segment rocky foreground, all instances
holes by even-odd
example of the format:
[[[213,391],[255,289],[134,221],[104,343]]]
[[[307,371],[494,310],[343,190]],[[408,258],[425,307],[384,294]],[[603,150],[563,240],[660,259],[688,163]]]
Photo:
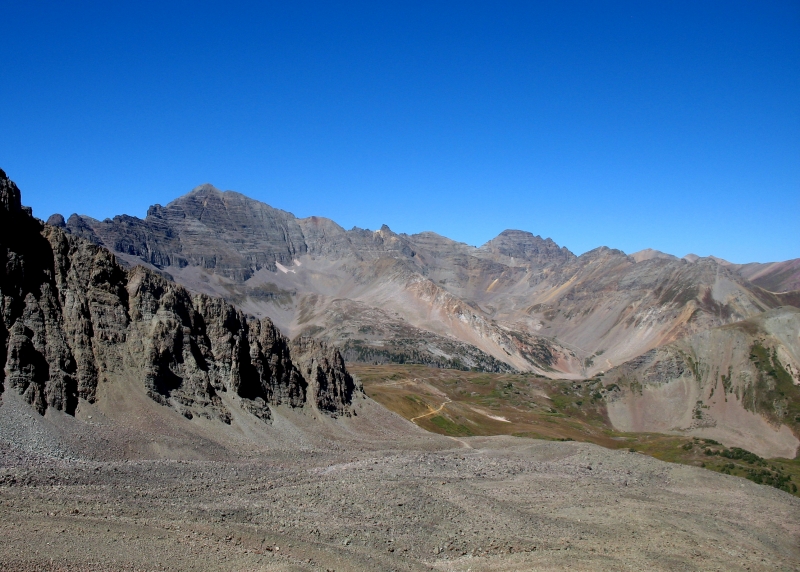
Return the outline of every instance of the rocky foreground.
[[[78,420],[54,411],[41,418],[12,399],[0,406],[0,465],[0,567],[4,570],[676,570],[796,570],[800,564],[800,499],[769,487],[691,467],[664,463],[637,453],[612,451],[588,444],[538,441],[508,437],[450,439],[425,433],[363,398],[358,398],[355,417],[325,420],[325,431],[319,432],[319,420],[285,406],[277,407],[272,425],[243,423],[236,419],[222,430],[218,421],[193,422],[155,404],[129,415],[161,429],[169,416],[177,419],[164,432],[136,435],[92,405],[78,410]],[[8,443],[22,427],[41,450],[38,454]],[[118,448],[124,432],[140,453],[123,460]],[[56,433],[62,441],[54,451]]]

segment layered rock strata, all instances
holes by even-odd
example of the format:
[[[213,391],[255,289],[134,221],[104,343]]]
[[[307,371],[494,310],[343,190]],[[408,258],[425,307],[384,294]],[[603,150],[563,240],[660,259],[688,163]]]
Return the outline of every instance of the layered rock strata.
[[[188,418],[200,415],[231,422],[227,403],[237,403],[261,419],[270,419],[270,405],[309,407],[333,416],[349,415],[351,399],[357,388],[338,351],[320,342],[304,339],[289,342],[267,317],[258,321],[220,299],[192,292],[142,267],[124,269],[108,250],[54,226],[41,223],[21,203],[19,188],[0,170],[0,253],[4,262],[0,276],[0,363],[5,364],[0,376],[0,392],[16,391],[42,415],[50,407],[73,415],[80,399],[95,402],[100,384],[122,375],[139,376],[150,398],[174,408]],[[223,394],[236,397],[223,401]]]

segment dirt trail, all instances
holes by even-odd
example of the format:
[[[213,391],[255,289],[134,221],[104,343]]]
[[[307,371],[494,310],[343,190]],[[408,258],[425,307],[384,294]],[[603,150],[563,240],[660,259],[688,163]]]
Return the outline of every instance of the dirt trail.
[[[452,402],[452,400],[446,396],[443,392],[434,386],[430,385],[428,387],[433,391],[442,396],[446,399],[437,409],[432,409],[428,412],[410,419],[411,422],[416,424],[417,420],[434,415],[442,411],[447,404]],[[425,379],[414,378],[412,379],[407,379],[395,381],[388,381],[382,384],[384,386],[394,386],[410,384],[418,384],[425,383]]]
[[[447,400],[440,405],[437,409],[433,409],[427,413],[410,419],[411,422],[416,423],[416,420],[440,413],[447,404],[453,402],[448,397]]]

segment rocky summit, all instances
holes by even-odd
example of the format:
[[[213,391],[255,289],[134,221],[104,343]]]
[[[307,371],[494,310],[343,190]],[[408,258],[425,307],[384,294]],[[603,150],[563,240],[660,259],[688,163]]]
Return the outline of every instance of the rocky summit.
[[[0,391],[18,393],[42,415],[50,408],[74,414],[80,399],[90,403],[98,399],[98,387],[119,377],[136,377],[152,400],[179,411],[184,417],[204,416],[230,423],[230,401],[220,397],[232,394],[241,408],[268,422],[271,407],[283,404],[297,408],[309,408],[331,416],[349,415],[353,394],[358,390],[339,353],[322,342],[301,338],[291,342],[278,331],[269,318],[255,319],[220,299],[190,292],[181,286],[141,266],[126,270],[107,249],[65,232],[61,226],[41,224],[22,204],[17,186],[0,171],[0,246],[5,262],[0,280],[0,360],[5,365],[0,376]]]

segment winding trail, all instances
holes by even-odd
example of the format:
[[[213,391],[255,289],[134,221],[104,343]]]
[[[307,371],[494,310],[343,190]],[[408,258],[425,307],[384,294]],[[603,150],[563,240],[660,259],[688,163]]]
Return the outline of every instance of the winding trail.
[[[411,422],[416,424],[417,420],[439,413],[447,404],[452,402],[452,399],[447,398],[437,409],[432,409],[428,412],[410,419]],[[421,381],[418,377],[413,379],[407,379],[396,381],[386,382],[381,385],[383,386],[392,386],[408,384],[417,384]],[[436,390],[443,395],[443,392]]]
[[[419,416],[411,418],[410,421],[415,424],[418,419],[421,419],[441,412],[448,403],[452,403],[451,399],[447,398],[439,407]],[[393,386],[411,383],[419,383],[421,379],[417,378],[412,379],[408,379],[384,383],[383,386]],[[474,448],[468,443],[458,438],[451,436],[445,436],[456,442],[463,448],[472,449]]]
[[[447,404],[453,402],[448,397],[447,400],[440,405],[437,409],[433,409],[427,413],[410,419],[411,423],[416,423],[416,420],[440,413]]]

